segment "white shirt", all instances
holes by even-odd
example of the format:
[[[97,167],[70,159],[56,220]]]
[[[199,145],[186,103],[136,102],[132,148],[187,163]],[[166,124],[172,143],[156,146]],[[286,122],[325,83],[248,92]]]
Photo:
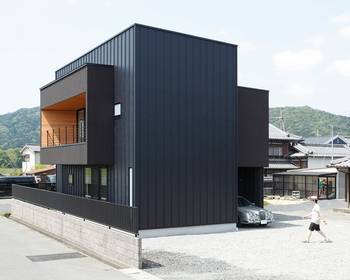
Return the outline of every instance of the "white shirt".
[[[315,204],[312,210],[311,215],[311,222],[316,224],[320,224],[320,207],[319,205],[315,203]]]

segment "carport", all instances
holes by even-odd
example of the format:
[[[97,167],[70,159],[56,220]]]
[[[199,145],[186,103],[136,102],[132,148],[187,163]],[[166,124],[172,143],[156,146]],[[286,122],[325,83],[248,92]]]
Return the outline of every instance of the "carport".
[[[254,203],[258,206],[263,207],[263,168],[259,167],[238,167],[238,195],[242,196]]]
[[[324,168],[322,169],[302,169],[296,170],[277,173],[273,175],[273,191],[275,195],[286,196],[292,196],[293,192],[298,191],[301,198],[306,198],[310,196],[316,196],[320,199],[333,199],[337,198],[337,177],[338,173],[336,168]]]

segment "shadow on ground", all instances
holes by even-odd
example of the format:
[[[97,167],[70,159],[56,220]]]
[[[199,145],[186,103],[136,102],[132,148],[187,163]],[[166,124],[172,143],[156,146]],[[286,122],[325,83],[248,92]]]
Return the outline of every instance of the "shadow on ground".
[[[239,279],[252,280],[261,279],[273,280],[281,279],[290,280],[290,277],[283,275],[272,276],[260,275],[257,271],[251,270],[243,269],[220,260],[209,258],[202,258],[197,256],[165,251],[152,250],[152,251],[143,252],[143,269],[146,271],[163,279],[185,279],[183,280],[192,279],[204,280],[224,279]]]

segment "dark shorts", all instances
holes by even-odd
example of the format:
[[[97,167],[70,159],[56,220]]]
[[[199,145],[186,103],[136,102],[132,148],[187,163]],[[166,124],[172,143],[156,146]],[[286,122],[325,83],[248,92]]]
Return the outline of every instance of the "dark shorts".
[[[320,225],[318,224],[314,224],[316,223],[311,222],[309,228],[310,231],[320,231]]]

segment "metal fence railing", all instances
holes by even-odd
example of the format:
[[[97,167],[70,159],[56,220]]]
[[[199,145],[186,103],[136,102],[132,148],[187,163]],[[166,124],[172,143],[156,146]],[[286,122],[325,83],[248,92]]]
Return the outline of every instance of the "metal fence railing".
[[[86,130],[85,125],[81,126],[75,125],[67,125],[65,126],[61,126],[53,127],[48,130],[45,131],[45,137],[46,143],[42,143],[43,148],[44,147],[50,147],[63,145],[68,144],[73,144],[83,142],[87,141],[86,140]]]
[[[12,185],[12,190],[13,198],[17,199],[47,208],[56,210],[105,225],[130,232],[136,235],[138,232],[138,207],[131,207],[98,200],[91,199],[54,192],[46,190],[38,189],[17,185]]]

